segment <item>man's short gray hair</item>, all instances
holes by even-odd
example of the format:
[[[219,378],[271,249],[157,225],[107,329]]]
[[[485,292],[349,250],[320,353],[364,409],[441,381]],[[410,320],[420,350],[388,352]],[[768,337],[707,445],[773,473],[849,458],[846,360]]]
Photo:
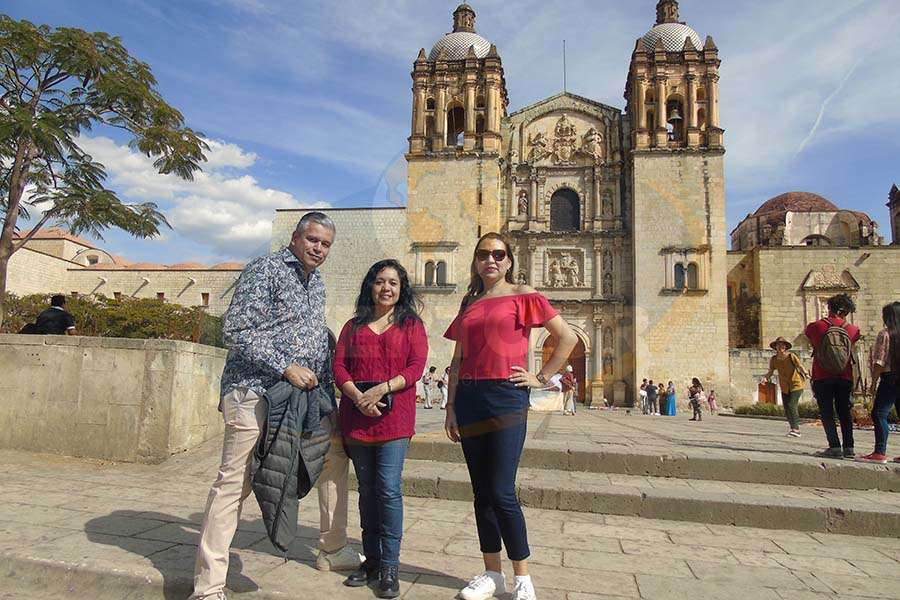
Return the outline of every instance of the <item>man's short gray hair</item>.
[[[313,211],[305,214],[298,223],[295,229],[295,233],[303,233],[310,223],[316,223],[336,233],[336,226],[333,220],[324,213],[317,211]]]

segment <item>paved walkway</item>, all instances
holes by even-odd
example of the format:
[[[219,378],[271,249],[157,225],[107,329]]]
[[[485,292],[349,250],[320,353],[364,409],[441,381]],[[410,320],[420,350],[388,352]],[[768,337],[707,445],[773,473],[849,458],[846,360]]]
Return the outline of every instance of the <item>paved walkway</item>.
[[[0,598],[184,598],[189,590],[198,527],[207,489],[217,465],[220,444],[212,442],[159,466],[125,465],[0,450],[0,581]],[[627,597],[649,599],[721,599],[812,600],[875,597],[900,599],[900,540],[732,527],[526,508],[533,551],[533,572],[542,600],[596,600]],[[470,503],[408,497],[402,556],[403,599],[451,599],[464,580],[481,569]],[[305,597],[310,599],[371,598],[371,591],[345,589],[338,574],[316,572],[312,566],[317,517],[313,498],[302,502],[300,536],[285,561],[267,542],[254,501],[248,502],[239,528],[229,584],[239,598]],[[631,436],[632,444],[646,438],[647,417],[605,418],[588,413],[583,417],[553,417],[540,435],[576,434],[589,438]],[[749,425],[721,417],[701,426],[722,428],[715,436],[739,436]],[[656,443],[692,423],[672,423],[651,439]],[[352,519],[351,534],[358,532],[357,519]]]

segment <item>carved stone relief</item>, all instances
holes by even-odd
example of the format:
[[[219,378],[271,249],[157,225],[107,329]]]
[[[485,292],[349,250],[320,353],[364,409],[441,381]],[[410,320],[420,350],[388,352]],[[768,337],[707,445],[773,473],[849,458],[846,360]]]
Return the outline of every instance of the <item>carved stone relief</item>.
[[[608,326],[603,328],[603,337],[602,339],[604,348],[608,349],[612,348],[613,342],[613,333],[611,327]]]
[[[585,286],[582,277],[584,262],[584,253],[579,250],[548,250],[545,257],[547,268],[544,280],[545,287],[560,288],[579,288]]]
[[[606,272],[603,277],[603,283],[602,288],[603,294],[613,294],[613,280],[611,272]]]
[[[549,157],[555,165],[562,166],[575,165],[575,155],[580,155],[590,158],[594,164],[602,164],[605,156],[605,147],[603,134],[596,127],[591,127],[580,136],[580,144],[576,125],[563,113],[556,123],[553,132],[552,140],[543,132],[529,133],[527,144],[530,149],[528,158],[532,163],[537,162]]]
[[[613,195],[612,191],[607,189],[603,191],[602,196],[602,213],[604,217],[612,217],[614,212],[613,205]]]
[[[526,215],[528,211],[529,200],[527,191],[523,189],[519,191],[518,196],[517,204],[518,210],[518,215]]]

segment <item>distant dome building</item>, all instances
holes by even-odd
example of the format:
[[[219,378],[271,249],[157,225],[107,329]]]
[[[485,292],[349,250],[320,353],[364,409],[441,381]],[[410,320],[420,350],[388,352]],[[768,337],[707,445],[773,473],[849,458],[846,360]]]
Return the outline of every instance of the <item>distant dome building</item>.
[[[880,245],[882,241],[877,229],[877,224],[867,214],[857,211],[843,210],[826,198],[815,193],[795,191],[781,194],[764,202],[753,214],[747,215],[731,234],[732,250],[745,251],[758,246],[817,246],[840,247]]]

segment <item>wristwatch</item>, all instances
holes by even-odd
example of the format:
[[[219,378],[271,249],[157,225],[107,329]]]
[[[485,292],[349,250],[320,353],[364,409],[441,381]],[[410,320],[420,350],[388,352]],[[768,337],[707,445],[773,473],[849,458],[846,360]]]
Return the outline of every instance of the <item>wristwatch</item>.
[[[546,384],[547,382],[546,377],[540,372],[537,373],[536,378],[541,384]]]

